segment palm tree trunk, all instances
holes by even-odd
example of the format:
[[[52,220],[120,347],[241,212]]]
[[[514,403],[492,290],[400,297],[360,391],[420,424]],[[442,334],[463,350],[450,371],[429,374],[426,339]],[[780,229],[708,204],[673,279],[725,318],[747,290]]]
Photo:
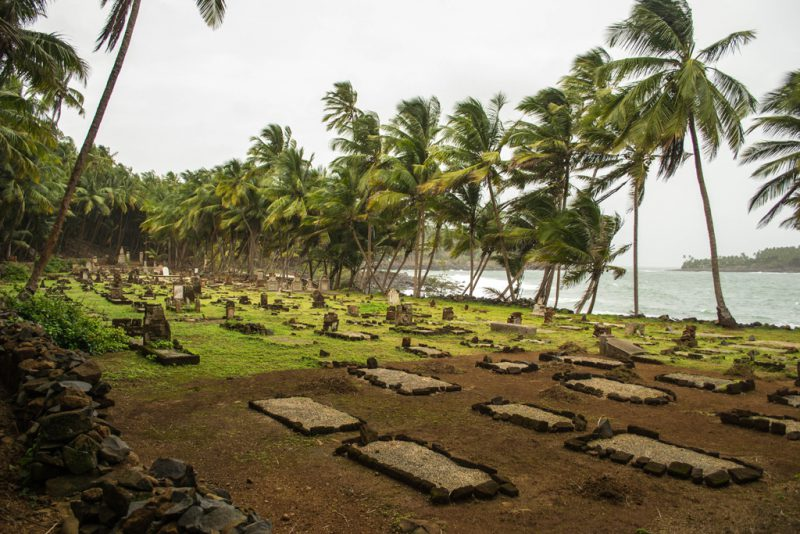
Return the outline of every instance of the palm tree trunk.
[[[491,201],[493,208],[495,223],[497,226],[500,237],[499,241],[506,274],[509,287],[512,287],[512,276],[505,244],[504,227],[501,221],[497,204],[491,180],[491,175],[486,180]],[[516,302],[516,297],[512,294],[512,302]]]
[[[561,269],[559,264],[556,270],[556,286],[554,302],[554,308],[558,307],[560,292]]]
[[[435,254],[438,247],[441,227],[441,223],[437,225],[431,251],[429,257],[426,270],[420,285],[424,285],[425,282],[430,271]]]
[[[638,181],[634,179],[633,219],[633,286],[634,308],[634,316],[638,317],[640,313],[639,310],[639,284],[638,261],[638,217],[639,192]]]
[[[700,189],[707,226],[711,257],[711,264],[712,276],[717,306],[718,323],[722,326],[728,328],[737,328],[738,324],[726,306],[723,295],[720,276],[715,233],[709,199],[703,174],[699,145],[696,130],[693,114],[689,116],[689,128],[693,146],[695,167],[698,184]]]
[[[598,291],[600,278],[598,277],[594,284],[591,301],[589,307],[586,314],[590,314],[594,311],[593,310],[595,304]]]
[[[475,273],[474,264],[474,225],[470,224],[469,236],[470,242],[469,246],[470,250],[469,252],[470,256],[470,275],[469,279],[468,288],[471,288],[472,286]]]
[[[397,255],[401,249],[402,243],[396,246],[394,250],[393,255],[390,262],[387,267],[386,272],[383,278],[383,282],[381,286],[382,287],[382,291],[386,291],[388,289],[387,282],[391,273],[391,270],[394,265]]]
[[[129,47],[139,10],[141,0],[132,0],[125,32],[120,43],[120,47],[93,119],[72,171],[52,229],[34,266],[30,277],[21,294],[33,295],[36,291],[39,280],[53,253],[54,248],[60,236],[73,195],[88,161],[89,152],[93,146],[116,83],[120,73]]]

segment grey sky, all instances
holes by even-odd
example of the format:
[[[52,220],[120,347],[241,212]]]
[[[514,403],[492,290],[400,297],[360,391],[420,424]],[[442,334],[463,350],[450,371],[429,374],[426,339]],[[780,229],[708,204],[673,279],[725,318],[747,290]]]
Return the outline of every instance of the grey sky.
[[[455,102],[469,95],[485,100],[499,90],[509,96],[508,121],[519,117],[513,109],[521,98],[556,82],[567,72],[574,56],[603,43],[607,26],[628,16],[631,0],[562,0],[558,2],[511,0],[405,0],[399,3],[370,0],[309,1],[229,0],[227,17],[221,29],[212,32],[202,22],[192,0],[144,0],[129,53],[97,141],[117,151],[119,160],[137,171],[177,171],[215,165],[246,154],[249,138],[270,122],[286,124],[318,164],[330,161],[329,134],[321,123],[323,94],[337,81],[350,80],[359,93],[361,105],[388,120],[401,98],[436,95],[447,113]],[[721,62],[721,68],[746,84],[757,98],[778,85],[787,71],[799,68],[800,44],[796,31],[800,5],[797,0],[693,0],[697,41],[703,46],[736,30],[755,29],[759,37],[735,56]],[[668,183],[651,180],[641,213],[641,263],[646,266],[679,266],[682,255],[709,256],[705,225],[693,170],[689,163]],[[746,203],[756,187],[748,168],[738,166],[726,150],[705,167],[721,254],[749,253],[768,246],[800,245],[800,234],[776,228],[756,229],[758,214],[746,214]],[[38,28],[63,34],[90,63],[93,71],[85,92],[87,118],[65,111],[61,129],[81,142],[113,61],[113,55],[90,52],[105,15],[96,0],[56,0]],[[627,215],[628,199],[623,193],[606,203],[606,208]],[[625,225],[617,242],[630,243],[630,224]]]

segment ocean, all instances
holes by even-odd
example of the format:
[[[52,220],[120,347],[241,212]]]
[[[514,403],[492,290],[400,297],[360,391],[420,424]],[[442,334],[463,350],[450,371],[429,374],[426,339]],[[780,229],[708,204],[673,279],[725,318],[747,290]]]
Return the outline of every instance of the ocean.
[[[757,322],[800,327],[800,273],[738,272],[721,272],[723,291],[726,302],[736,320],[741,323]],[[715,300],[710,272],[693,272],[654,268],[639,269],[639,291],[640,313],[655,317],[666,314],[673,318],[695,317],[699,319],[716,319]],[[601,279],[594,314],[631,314],[633,307],[632,273],[630,269],[622,278],[615,280],[608,274]],[[490,296],[484,292],[484,288],[504,289],[506,285],[505,271],[496,270],[492,271],[486,270],[483,275],[474,296]],[[566,289],[562,288],[559,300],[559,307],[573,309],[585,289],[585,284]],[[542,271],[526,271],[522,284],[522,296],[532,298],[537,290],[542,277]],[[430,276],[440,276],[466,286],[470,272],[459,270],[431,271]]]

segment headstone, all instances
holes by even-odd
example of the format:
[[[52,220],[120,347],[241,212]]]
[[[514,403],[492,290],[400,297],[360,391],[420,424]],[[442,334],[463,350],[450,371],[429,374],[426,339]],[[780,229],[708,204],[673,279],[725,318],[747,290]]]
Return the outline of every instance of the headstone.
[[[600,324],[595,324],[594,327],[593,336],[598,338],[602,336],[611,336],[611,326]]]
[[[261,293],[260,298],[260,307],[263,308],[267,308],[268,306],[268,295],[265,293]]]
[[[200,312],[201,310],[201,302],[199,298],[198,298],[194,300],[194,308],[195,312]]]
[[[360,317],[360,310],[358,306],[356,305],[348,305],[347,308],[347,313],[349,316],[356,317]]]
[[[139,253],[139,263],[143,266],[145,266],[145,258],[144,253],[145,252],[141,251]]]
[[[317,289],[312,294],[312,308],[316,309],[325,308],[325,300],[321,290]]]
[[[326,292],[330,290],[330,285],[329,280],[327,277],[323,276],[319,281],[319,291],[324,292]]]
[[[186,286],[184,286],[184,301],[187,302],[193,302],[197,300],[197,296],[194,291],[194,287],[190,285]]]
[[[183,300],[181,299],[173,299],[175,311],[176,313],[180,313],[182,312]]]
[[[275,278],[270,277],[267,281],[267,289],[268,291],[277,292],[279,289],[279,284],[277,279]]]
[[[123,265],[127,263],[125,251],[123,247],[121,247],[118,255],[117,262],[118,264]]]
[[[171,341],[171,333],[169,324],[165,317],[163,307],[159,304],[145,304],[145,309],[143,322],[142,326],[143,330],[143,340],[145,344],[155,341]]]
[[[226,320],[233,320],[235,316],[235,303],[232,301],[228,301],[226,304],[226,314],[225,316]]]
[[[173,298],[176,302],[179,301],[183,301],[184,299],[184,286],[180,284],[176,284],[174,285],[173,286]]]
[[[403,337],[402,340],[401,344],[403,348],[407,348],[411,346],[411,338],[409,337]]]
[[[163,266],[161,269],[161,274],[164,276],[169,276],[170,274],[170,270],[167,266]]]
[[[414,324],[413,319],[413,308],[411,304],[402,304],[397,308],[395,322],[397,326],[410,326]]]
[[[339,322],[338,315],[334,312],[329,312],[324,315],[323,320],[323,332],[329,332],[327,331],[335,332],[338,330]]]
[[[387,298],[389,306],[399,306],[401,302],[399,292],[395,289],[390,289],[387,294]]]
[[[88,269],[82,269],[81,272],[81,279],[84,281],[89,281],[91,280],[90,273]]]
[[[627,323],[625,326],[625,331],[626,335],[630,336],[639,335],[643,336],[645,332],[645,325],[638,323]]]
[[[437,305],[436,301],[433,299],[431,299],[430,304],[429,302],[430,307],[436,307]]]
[[[302,291],[303,289],[303,284],[301,278],[298,276],[294,276],[291,282],[291,291],[295,292],[296,291]]]
[[[695,348],[699,345],[696,339],[696,326],[691,325],[687,325],[684,330],[680,338],[677,340],[677,344],[682,347],[691,348]]]
[[[396,306],[388,306],[387,309],[386,316],[385,320],[388,322],[394,322],[396,319]]]
[[[192,279],[192,288],[195,295],[195,298],[199,298],[202,294],[202,279],[198,276],[194,276]]]
[[[522,324],[522,313],[520,312],[512,312],[508,318],[506,323],[513,324],[518,324],[516,325]]]
[[[552,324],[554,320],[555,313],[555,309],[551,307],[549,307],[544,309],[544,324]]]
[[[130,252],[128,251],[125,252],[125,257],[126,263],[130,263]]]
[[[442,309],[442,320],[445,321],[450,321],[454,319],[454,312],[452,307],[446,307]]]

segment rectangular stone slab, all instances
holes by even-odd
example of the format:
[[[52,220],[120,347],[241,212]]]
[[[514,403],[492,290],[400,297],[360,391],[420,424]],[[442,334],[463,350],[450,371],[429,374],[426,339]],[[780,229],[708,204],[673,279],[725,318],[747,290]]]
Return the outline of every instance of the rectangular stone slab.
[[[566,355],[557,357],[558,360],[576,365],[609,370],[625,366],[625,363],[615,360],[585,356]]]
[[[169,349],[156,349],[151,351],[155,356],[157,362],[163,365],[196,365],[200,363],[200,357],[196,355],[188,354]]]
[[[619,357],[628,358],[637,355],[647,354],[647,351],[641,347],[631,342],[622,339],[611,337],[607,337],[604,343],[600,342],[601,354],[611,357]]]
[[[434,358],[442,358],[451,357],[450,353],[431,347],[415,346],[405,347],[406,352],[425,357]]]
[[[686,373],[670,373],[661,376],[666,380],[677,385],[685,385],[678,382],[686,382],[692,384],[692,387],[703,389],[711,389],[713,386],[713,391],[721,391],[737,381],[734,380],[724,379]]]
[[[567,380],[566,385],[574,385],[577,383],[601,390],[606,397],[611,393],[615,393],[620,396],[627,399],[637,397],[643,400],[649,398],[662,398],[667,395],[663,392],[656,389],[638,385],[624,383],[602,378],[593,377],[585,380]]]
[[[533,326],[522,325],[510,323],[494,322],[490,322],[490,331],[511,333],[523,335],[536,335],[537,331],[537,328]]]
[[[442,391],[456,391],[461,388],[450,383],[430,377],[418,375],[399,370],[380,368],[373,369],[363,368],[356,370],[363,378],[376,385],[382,385],[389,388],[408,395],[419,394],[427,394]]]
[[[645,457],[653,461],[664,465],[668,465],[673,462],[682,462],[703,470],[707,474],[722,470],[741,468],[741,464],[718,458],[682,447],[665,443],[655,439],[635,434],[626,433],[616,435],[610,438],[592,440],[588,442],[589,446],[599,445],[605,448],[611,448],[617,451],[625,452],[636,457]]]
[[[375,462],[395,470],[403,472],[430,483],[437,487],[444,488],[451,494],[465,488],[474,487],[492,480],[490,476],[482,470],[460,466],[444,455],[433,451],[419,444],[407,441],[393,440],[391,441],[375,441],[360,447],[356,447],[362,454],[366,455]]]
[[[534,407],[523,404],[511,403],[512,404],[496,405],[488,404],[487,407],[493,415],[510,415],[508,416],[518,415],[531,420],[544,422],[550,427],[559,423],[569,425],[574,428],[572,419]]]
[[[254,401],[250,401],[249,406],[305,434],[312,435],[346,431],[353,431],[358,429],[360,421],[350,415],[306,397],[288,397]]]

